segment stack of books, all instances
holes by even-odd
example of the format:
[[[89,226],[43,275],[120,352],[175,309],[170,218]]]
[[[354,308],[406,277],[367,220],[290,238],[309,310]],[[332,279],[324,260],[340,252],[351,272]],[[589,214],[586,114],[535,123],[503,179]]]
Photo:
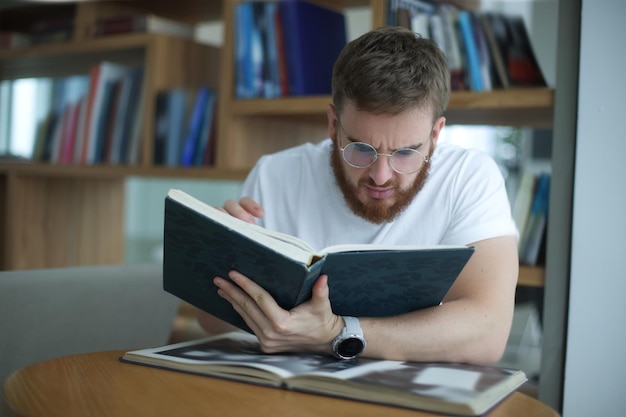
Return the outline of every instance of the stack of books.
[[[427,0],[394,0],[387,2],[387,25],[392,26],[403,26],[426,38],[432,39],[447,56],[451,77],[452,90],[488,91],[498,88],[533,86],[546,86],[546,82],[536,59],[525,23],[521,17],[493,12],[478,12],[462,9],[452,4]]]

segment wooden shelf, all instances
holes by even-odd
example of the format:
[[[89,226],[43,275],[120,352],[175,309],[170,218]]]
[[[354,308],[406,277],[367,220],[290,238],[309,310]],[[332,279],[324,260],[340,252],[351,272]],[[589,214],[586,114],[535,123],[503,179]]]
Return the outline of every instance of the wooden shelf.
[[[479,93],[466,91],[452,93],[448,110],[448,124],[477,124],[510,125],[519,126],[526,125],[542,127],[551,125],[554,100],[554,90],[547,88],[513,88],[504,90],[497,90]],[[237,100],[232,102],[231,115],[236,116],[279,116],[290,117],[294,115],[309,116],[318,116],[325,118],[327,107],[332,101],[331,96],[310,96],[308,97],[291,97],[275,99],[261,99]]]
[[[545,283],[545,267],[520,265],[519,269],[518,286],[539,287],[544,287]]]
[[[188,168],[178,167],[174,168],[155,166],[151,167],[135,166],[85,165],[65,165],[30,163],[24,163],[0,163],[0,174],[16,174],[20,176],[37,177],[62,178],[117,178],[123,179],[130,176],[150,177],[215,179],[224,180],[244,180],[249,170],[222,169],[209,167]]]

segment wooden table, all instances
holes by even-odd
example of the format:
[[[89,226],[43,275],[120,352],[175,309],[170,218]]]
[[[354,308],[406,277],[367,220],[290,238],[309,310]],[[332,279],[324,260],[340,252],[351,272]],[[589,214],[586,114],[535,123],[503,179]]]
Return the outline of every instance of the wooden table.
[[[261,417],[292,416],[313,417],[317,416],[366,417],[409,417],[442,416],[412,410],[263,387],[254,385],[118,362],[124,351],[111,351],[63,357],[28,366],[12,374],[3,385],[4,408],[8,416],[32,417],[43,416],[51,417],[130,416],[196,416]],[[488,417],[553,417],[558,416],[553,410],[536,400],[523,394],[516,392],[491,412]]]

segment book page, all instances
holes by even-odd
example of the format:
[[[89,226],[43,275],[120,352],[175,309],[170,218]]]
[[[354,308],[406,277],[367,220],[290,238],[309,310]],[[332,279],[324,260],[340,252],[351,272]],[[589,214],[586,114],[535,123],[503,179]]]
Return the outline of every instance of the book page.
[[[377,251],[388,251],[411,250],[425,250],[448,249],[466,248],[468,246],[460,245],[395,245],[373,244],[340,244],[327,247],[320,251],[318,255],[323,255],[331,253],[350,252]]]
[[[477,384],[482,375],[480,372],[455,369],[450,369],[439,367],[430,367],[417,374],[413,381],[416,384],[438,386],[445,386],[449,388],[454,388],[469,391],[474,391]]]
[[[230,229],[248,237],[289,257],[302,263],[309,265],[315,253],[314,249],[310,247],[307,243],[293,236],[266,229],[255,224],[248,223],[221,211],[199,200],[180,190],[173,189],[168,192],[168,197],[180,203],[194,211],[221,224]]]
[[[261,351],[256,336],[243,332],[233,332],[221,335],[157,348],[152,348],[129,352],[125,355],[126,359],[137,362],[157,364],[175,369],[179,369],[228,377],[240,377],[247,376],[261,378],[263,374],[256,371],[268,372],[282,379],[295,375],[311,372],[337,363],[336,359],[328,355],[307,354],[267,354]]]

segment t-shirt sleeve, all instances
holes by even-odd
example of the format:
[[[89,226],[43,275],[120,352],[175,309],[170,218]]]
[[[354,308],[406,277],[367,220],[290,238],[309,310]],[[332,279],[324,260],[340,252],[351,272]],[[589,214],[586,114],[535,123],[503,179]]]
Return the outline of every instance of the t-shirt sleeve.
[[[441,244],[449,244],[462,242],[466,244],[490,238],[511,235],[518,237],[518,232],[513,219],[503,176],[494,160],[487,155],[477,152],[472,152],[471,157],[464,160],[456,174],[454,185],[457,189],[455,193],[457,197],[452,206],[451,221]]]

